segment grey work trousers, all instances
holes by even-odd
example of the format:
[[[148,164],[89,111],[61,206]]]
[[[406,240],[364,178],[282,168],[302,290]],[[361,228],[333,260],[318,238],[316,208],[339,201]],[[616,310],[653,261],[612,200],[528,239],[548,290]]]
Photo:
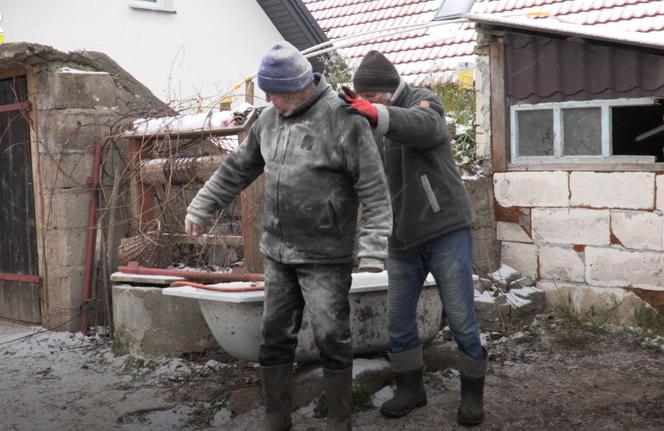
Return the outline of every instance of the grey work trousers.
[[[304,308],[308,310],[316,344],[320,352],[320,357],[323,367],[332,370],[342,370],[351,366],[353,357],[350,326],[350,306],[348,296],[351,283],[351,264],[284,264],[265,256],[264,264],[265,280],[265,296],[259,362],[261,366],[271,366],[287,364],[293,362],[297,340],[297,335],[301,327]]]

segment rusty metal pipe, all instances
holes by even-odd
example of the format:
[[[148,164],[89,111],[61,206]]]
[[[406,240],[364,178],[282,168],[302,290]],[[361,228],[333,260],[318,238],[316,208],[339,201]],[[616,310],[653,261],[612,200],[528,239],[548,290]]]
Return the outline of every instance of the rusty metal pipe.
[[[264,281],[264,274],[246,273],[218,273],[206,272],[188,271],[154,268],[149,268],[130,263],[128,266],[121,266],[117,269],[123,273],[143,275],[171,276],[194,280],[214,282],[226,282],[241,281],[245,282],[258,281]]]
[[[91,193],[88,214],[88,222],[85,263],[83,283],[83,306],[80,321],[80,330],[87,333],[88,327],[89,315],[88,310],[91,294],[92,278],[94,262],[95,243],[96,243],[98,194],[100,182],[100,177],[102,154],[102,148],[101,141],[98,140],[95,144],[93,167],[92,176],[88,178],[88,183]]]

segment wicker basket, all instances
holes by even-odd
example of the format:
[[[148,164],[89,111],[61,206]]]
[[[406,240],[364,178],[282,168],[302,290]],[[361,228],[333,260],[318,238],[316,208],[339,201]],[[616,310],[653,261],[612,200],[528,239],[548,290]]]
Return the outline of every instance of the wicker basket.
[[[162,231],[159,220],[156,220],[158,229],[149,231],[142,232],[138,235],[122,239],[118,247],[118,258],[120,265],[125,265],[133,261],[138,262],[141,266],[157,268],[164,268],[172,263],[172,241],[169,236]]]

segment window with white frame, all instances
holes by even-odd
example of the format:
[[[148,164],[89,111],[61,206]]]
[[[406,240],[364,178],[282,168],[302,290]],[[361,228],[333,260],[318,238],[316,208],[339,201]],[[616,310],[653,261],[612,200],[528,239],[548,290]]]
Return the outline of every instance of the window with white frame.
[[[176,12],[174,8],[174,0],[128,0],[129,6],[134,9],[141,9],[159,11],[159,12],[174,13]]]
[[[617,159],[621,156],[631,156],[629,162],[651,163],[664,161],[664,133],[658,132],[664,124],[664,107],[654,98],[636,98],[632,99],[619,99],[512,105],[511,110],[511,160],[516,163],[539,162],[574,162]]]

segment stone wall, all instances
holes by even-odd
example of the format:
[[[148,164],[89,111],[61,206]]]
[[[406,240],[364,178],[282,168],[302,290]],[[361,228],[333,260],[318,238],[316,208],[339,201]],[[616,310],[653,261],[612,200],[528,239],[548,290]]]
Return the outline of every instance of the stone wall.
[[[88,177],[92,175],[94,146],[96,141],[110,134],[110,124],[117,115],[115,110],[117,97],[113,80],[108,73],[92,72],[67,72],[61,67],[53,64],[49,67],[39,68],[36,74],[36,122],[39,139],[39,161],[45,222],[42,232],[46,250],[45,294],[42,320],[47,327],[68,330],[77,330],[79,322],[77,317],[83,298],[83,278],[85,264],[88,212],[91,194],[87,184]]]
[[[486,176],[492,176],[493,184],[496,237],[500,244],[500,260],[539,281],[537,285],[547,290],[547,299],[552,303],[569,300],[580,309],[595,305],[607,305],[612,297],[633,309],[644,304],[637,296],[660,310],[664,310],[664,186],[664,176],[646,172],[573,172],[573,166],[564,171],[493,172],[491,164],[491,98],[489,45],[493,37],[479,30],[476,50],[477,130],[477,155]],[[621,317],[628,316],[628,311],[622,310]]]
[[[82,303],[89,202],[91,197],[87,179],[92,175],[94,147],[97,141],[107,144],[114,128],[138,116],[172,111],[142,85],[103,53],[87,52],[65,53],[43,45],[24,43],[8,43],[0,45],[0,69],[25,72],[28,77],[33,168],[40,275],[42,279],[41,306],[43,327],[61,330],[77,330]],[[113,145],[106,145],[104,185],[109,193],[112,180],[113,167],[110,160],[118,160],[116,151],[125,152],[126,142],[115,140]]]
[[[500,245],[496,237],[496,225],[494,216],[493,197],[493,189],[490,177],[484,176],[474,176],[472,177],[464,177],[463,182],[470,199],[474,218],[472,230],[473,250],[473,269],[476,274],[485,275],[498,269],[500,260],[499,257]]]
[[[502,261],[541,281],[543,287],[552,288],[558,286],[568,289],[575,286],[612,289],[618,299],[624,297],[624,288],[633,291],[664,291],[664,176],[648,172],[598,172],[549,171],[545,172],[517,172],[495,173],[493,179],[496,204],[497,239],[502,241],[501,251]]]

